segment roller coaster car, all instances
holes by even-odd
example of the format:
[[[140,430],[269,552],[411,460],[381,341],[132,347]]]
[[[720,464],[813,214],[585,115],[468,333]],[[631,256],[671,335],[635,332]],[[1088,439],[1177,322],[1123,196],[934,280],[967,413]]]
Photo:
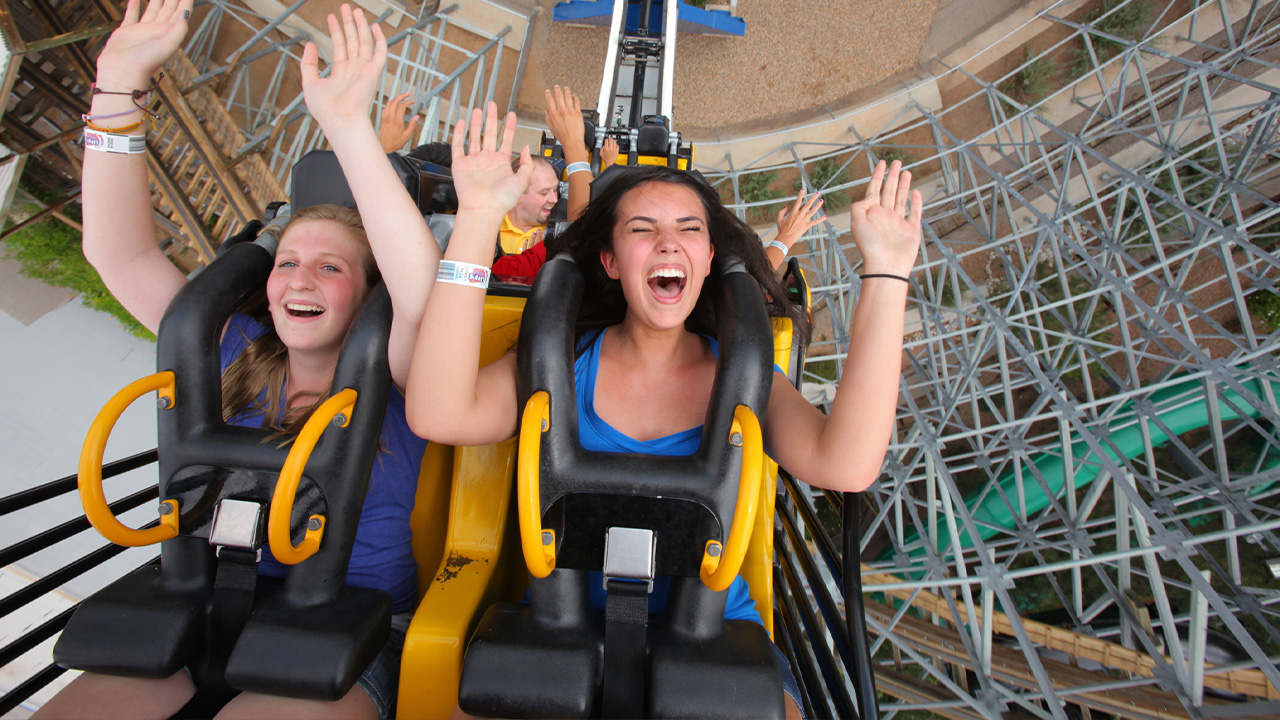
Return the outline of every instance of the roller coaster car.
[[[606,136],[611,137],[618,143],[619,156],[618,165],[662,165],[683,170],[691,170],[693,166],[694,150],[693,145],[683,144],[680,133],[670,130],[670,120],[662,115],[646,116],[639,128],[600,129],[597,125],[599,117],[597,110],[582,110],[584,126],[584,142],[591,153],[592,170],[598,175],[609,168],[601,166],[600,149]],[[554,137],[544,131],[541,137],[540,150],[543,156],[553,160],[563,160],[563,150]]]
[[[287,453],[262,430],[226,425],[221,418],[218,341],[226,316],[265,281],[272,265],[273,243],[255,239],[262,225],[256,221],[222,247],[219,258],[182,290],[168,309],[157,338],[158,373],[123,390],[95,421],[81,464],[87,516],[109,539],[129,546],[161,542],[161,560],[112,584],[82,603],[55,647],[55,660],[67,667],[126,676],[164,678],[186,666],[196,678],[201,692],[179,715],[208,715],[236,689],[319,699],[341,698],[386,640],[391,600],[382,592],[345,586],[345,572],[390,384],[385,354],[391,307],[384,287],[374,289],[348,335],[335,375],[334,391]],[[481,613],[494,603],[519,599],[529,581],[512,506],[515,440],[484,447],[453,448],[432,442],[424,456],[412,522],[422,597],[404,645],[399,701],[401,716],[447,717],[458,701],[464,646],[476,631],[477,666],[557,652],[567,628],[578,627],[588,638],[565,656],[599,669],[604,658],[598,618],[583,610],[582,571],[604,555],[588,526],[565,523],[597,500],[615,517],[631,517],[614,468],[598,476],[613,494],[591,498],[590,481],[578,479],[575,462],[600,470],[615,458],[582,453],[563,416],[570,406],[548,406],[552,432],[531,431],[541,446],[543,480],[526,480],[522,489],[552,488],[520,518],[560,531],[560,569],[534,584],[530,606],[498,605],[482,623]],[[645,711],[656,714],[721,714],[724,708],[746,709],[726,688],[743,686],[731,678],[760,677],[770,704],[777,702],[776,664],[758,627],[722,622],[723,597],[701,587],[696,575],[716,560],[663,542],[654,563],[659,573],[683,573],[661,633],[650,638],[651,692],[662,693]],[[102,493],[100,467],[107,434],[125,406],[150,390],[159,390],[161,526],[132,531],[114,519]],[[524,394],[536,387],[560,396],[571,365],[572,309],[559,305],[567,291],[576,303],[582,279],[560,259],[535,294],[526,337]],[[661,490],[718,543],[740,513],[732,477],[746,451],[721,438],[694,462],[719,465],[729,473],[727,482],[702,481],[693,492],[674,493],[690,474],[627,481],[629,491]],[[760,505],[753,522],[733,530],[718,577],[732,579],[732,558],[750,537],[741,566],[766,626],[772,632],[772,515],[775,477],[771,466],[745,473],[760,485],[745,496]],[[724,314],[722,366],[757,366],[764,351],[759,290],[739,272],[730,301],[746,309]],[[496,285],[486,301],[482,364],[500,358],[516,341],[529,288]],[[295,176],[295,201],[341,202],[342,176],[309,172]],[[302,558],[282,583],[256,577],[255,562],[265,534],[276,556]],[[774,363],[797,372],[804,349],[785,321],[775,320]],[[521,682],[513,700],[485,699],[492,707],[516,707],[538,693],[555,696],[567,665],[543,686]],[[555,714],[569,703],[589,713],[606,674],[576,687],[574,698],[554,700]],[[719,390],[707,432],[730,437],[724,415],[737,411]],[[730,682],[709,709],[693,676]],[[676,467],[675,459],[633,458],[637,469]],[[493,629],[505,622],[527,632],[507,640]],[[763,411],[759,376],[752,405]],[[717,388],[740,385],[723,372]],[[420,169],[399,168],[408,185]],[[546,714],[525,704],[512,714]],[[483,693],[500,678],[494,675],[478,685]],[[560,632],[546,633],[548,618]]]

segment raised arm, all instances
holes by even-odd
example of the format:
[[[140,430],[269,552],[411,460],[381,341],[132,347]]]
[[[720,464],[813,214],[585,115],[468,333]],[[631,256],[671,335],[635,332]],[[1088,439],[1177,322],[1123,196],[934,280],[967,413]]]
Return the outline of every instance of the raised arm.
[[[585,128],[581,113],[580,99],[569,89],[557,85],[545,91],[546,112],[544,116],[549,129],[562,146],[565,162],[571,166],[575,163],[588,163],[587,169],[571,172],[568,177],[568,219],[573,222],[583,213],[590,196],[590,184],[593,177],[589,167],[591,153],[585,144]]]
[[[921,235],[922,199],[920,192],[910,190],[911,177],[896,160],[886,171],[882,162],[875,168],[864,199],[851,208],[852,235],[864,260],[861,292],[850,331],[850,350],[829,417],[810,405],[783,376],[776,375],[764,429],[766,446],[772,456],[793,475],[815,486],[844,491],[860,491],[871,485],[879,472],[890,440],[898,396],[909,273],[917,257]]]
[[[410,92],[406,92],[399,95],[387,102],[381,114],[381,122],[378,132],[379,141],[384,152],[389,153],[400,151],[413,136],[423,116],[415,113],[406,124],[404,115],[405,111],[412,103]]]
[[[319,78],[318,51],[314,43],[307,43],[301,62],[303,90],[308,108],[320,124],[339,161],[355,199],[381,273],[392,300],[394,316],[388,350],[392,377],[399,387],[407,386],[411,358],[427,299],[433,286],[441,253],[423,217],[384,154],[369,115],[377,83],[384,69],[387,54],[386,42],[379,25],[368,26],[362,11],[341,5],[341,23],[331,14],[327,17],[334,53],[328,78]]]
[[[497,140],[498,128],[496,104],[489,102],[482,135],[480,110],[475,108],[470,119],[469,145],[464,141],[468,130],[466,122],[460,121],[454,131],[452,173],[460,205],[444,261],[453,264],[462,283],[438,282],[429,300],[413,358],[407,393],[407,418],[412,431],[429,440],[456,445],[480,445],[504,440],[515,434],[517,419],[514,354],[509,354],[484,368],[478,369],[485,293],[481,285],[466,283],[466,278],[485,274],[477,269],[490,266],[503,216],[516,204],[528,185],[533,169],[527,146],[521,153],[519,171],[512,173],[510,161],[516,115],[508,113],[500,146]]]
[[[775,270],[783,264],[791,248],[806,231],[826,220],[825,212],[819,215],[823,202],[819,193],[815,193],[805,200],[803,189],[795,201],[788,206],[784,206],[779,212],[776,221],[777,235],[766,247],[766,252]]]
[[[186,283],[186,278],[169,260],[157,245],[146,153],[97,152],[96,132],[90,129],[83,165],[82,202],[84,224],[83,251],[115,298],[143,325],[154,332],[171,300]],[[147,120],[132,96],[122,93],[149,88],[154,76],[180,44],[186,32],[192,0],[154,0],[140,13],[141,0],[128,0],[121,26],[112,33],[98,58],[96,89],[91,105],[89,123],[111,135],[145,136]]]

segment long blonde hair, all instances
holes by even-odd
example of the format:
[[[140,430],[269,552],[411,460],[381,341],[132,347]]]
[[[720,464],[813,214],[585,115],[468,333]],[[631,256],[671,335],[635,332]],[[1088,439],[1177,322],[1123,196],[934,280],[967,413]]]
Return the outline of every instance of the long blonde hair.
[[[266,326],[267,331],[253,341],[225,370],[222,377],[222,413],[224,421],[246,414],[263,416],[264,426],[279,431],[271,437],[292,437],[298,433],[310,415],[329,393],[302,391],[284,398],[288,366],[288,351],[276,332],[270,314],[264,289],[254,294],[241,306],[241,310]],[[326,220],[336,222],[349,229],[359,248],[360,262],[365,275],[366,291],[374,286],[381,278],[359,215],[354,209],[332,204],[321,204],[304,208],[292,217],[283,229],[269,228],[262,232],[281,236],[296,222],[304,220]],[[303,406],[293,406],[295,400],[304,396],[314,396],[315,400]]]

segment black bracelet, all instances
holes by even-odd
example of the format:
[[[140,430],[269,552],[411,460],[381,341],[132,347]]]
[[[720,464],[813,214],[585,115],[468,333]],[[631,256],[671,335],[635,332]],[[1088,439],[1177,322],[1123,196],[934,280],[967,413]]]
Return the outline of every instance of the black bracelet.
[[[905,283],[911,283],[908,277],[901,276],[890,274],[864,274],[858,276],[863,280],[875,278],[889,278],[899,280]]]

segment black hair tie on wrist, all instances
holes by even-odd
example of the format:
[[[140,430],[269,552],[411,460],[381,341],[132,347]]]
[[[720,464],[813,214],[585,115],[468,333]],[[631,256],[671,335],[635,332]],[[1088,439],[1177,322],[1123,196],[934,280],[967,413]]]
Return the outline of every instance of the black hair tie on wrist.
[[[890,274],[864,274],[858,276],[863,280],[875,278],[889,278],[898,280],[909,284],[910,281],[908,277]]]

